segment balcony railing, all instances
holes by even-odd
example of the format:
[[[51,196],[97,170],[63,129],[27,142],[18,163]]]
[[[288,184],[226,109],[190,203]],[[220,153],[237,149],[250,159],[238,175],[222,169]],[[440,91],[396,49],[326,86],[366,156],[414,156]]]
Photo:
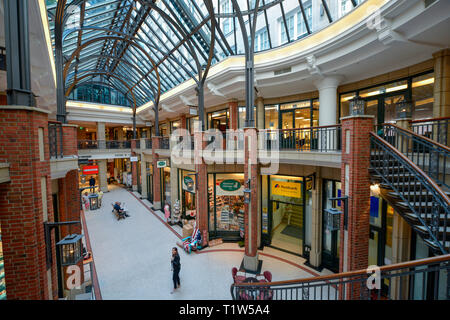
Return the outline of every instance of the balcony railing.
[[[147,138],[146,140],[145,138],[145,148],[148,149],[152,149],[152,140],[151,138]]]
[[[426,137],[421,136],[411,131],[403,129],[393,124],[385,124],[378,129],[377,133],[385,139],[389,143],[410,159],[423,171],[440,185],[450,188],[450,178],[449,174],[450,158],[450,148]]]
[[[321,152],[341,152],[341,125],[334,125],[332,126],[327,126],[306,128],[294,129],[268,130],[261,130],[265,132],[266,149],[271,150],[278,144],[280,150],[312,151]]]
[[[59,122],[49,122],[48,125],[49,148],[49,150],[51,159],[63,158],[63,135],[62,124]]]
[[[231,285],[231,295],[234,300],[365,300],[450,300],[449,282],[450,254],[436,257],[390,265],[380,267],[372,271],[362,270],[303,279],[287,281],[270,282],[236,283]],[[432,284],[426,280],[433,278]]]
[[[419,135],[424,136],[441,144],[449,147],[450,140],[450,136],[449,138],[450,133],[449,129],[450,123],[450,117],[446,117],[444,118],[439,118],[422,120],[418,120],[412,121],[411,127],[413,132]]]
[[[123,140],[124,141],[108,140],[79,140],[78,143],[78,149],[80,150],[91,149],[130,149],[131,147],[131,141]]]

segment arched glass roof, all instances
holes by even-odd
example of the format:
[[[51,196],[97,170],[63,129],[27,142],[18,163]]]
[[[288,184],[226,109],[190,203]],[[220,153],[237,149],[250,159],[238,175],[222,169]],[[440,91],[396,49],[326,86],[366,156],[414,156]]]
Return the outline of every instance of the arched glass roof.
[[[198,75],[199,69],[207,65],[211,47],[213,47],[212,64],[216,63],[231,55],[244,54],[244,47],[241,32],[234,8],[231,0],[46,0],[54,50],[61,46],[65,86],[66,94],[75,87],[93,83],[102,83],[115,89],[131,99],[131,94],[135,99],[136,105],[140,106],[155,99],[157,95],[166,92],[187,80]],[[267,50],[299,40],[327,26],[352,10],[364,0],[260,0],[255,35],[255,52]],[[256,0],[237,0],[246,22],[249,10],[254,8]],[[214,18],[215,30],[214,35],[210,30]]]

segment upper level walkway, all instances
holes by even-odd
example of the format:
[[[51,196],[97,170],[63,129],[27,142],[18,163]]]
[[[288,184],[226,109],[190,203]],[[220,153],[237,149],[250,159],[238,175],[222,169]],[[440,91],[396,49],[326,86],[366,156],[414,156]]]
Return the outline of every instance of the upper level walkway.
[[[94,259],[102,297],[107,300],[114,299],[126,300],[131,299],[190,299],[194,300],[231,299],[230,288],[232,283],[231,268],[240,266],[243,256],[243,250],[235,243],[227,243],[217,246],[205,248],[197,253],[188,254],[180,249],[181,265],[181,288],[174,293],[170,294],[173,285],[170,262],[171,249],[182,236],[162,220],[162,215],[152,212],[147,205],[125,189],[110,185],[110,192],[103,194],[102,207],[98,210],[85,212],[86,222]],[[273,275],[274,280],[288,280],[330,274],[326,268],[320,273],[303,265],[305,259],[270,248],[266,248],[258,253],[262,263],[262,271],[269,270]],[[117,221],[111,210],[111,204],[114,200],[124,202],[132,216],[124,220]]]

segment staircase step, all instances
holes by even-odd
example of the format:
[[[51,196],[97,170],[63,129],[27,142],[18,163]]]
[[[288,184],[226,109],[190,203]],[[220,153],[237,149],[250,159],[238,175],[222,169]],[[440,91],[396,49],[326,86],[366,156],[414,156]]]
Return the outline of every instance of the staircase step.
[[[424,242],[429,246],[435,250],[440,250],[438,246],[432,240],[428,239],[424,239]],[[443,246],[446,250],[448,253],[450,246],[450,241],[445,241],[447,242],[443,243]]]
[[[424,191],[420,191],[421,190],[414,192],[415,191],[410,191],[402,192],[398,193],[394,191],[393,192],[389,192],[388,195],[394,198],[396,198],[400,199],[400,193],[405,197],[407,198],[412,197],[424,197],[433,198],[433,196],[431,193]],[[446,191],[447,196],[450,196],[450,193],[447,193]]]
[[[414,213],[404,213],[403,216],[407,219],[415,222],[419,222],[420,221],[416,214]],[[431,214],[420,214],[420,216],[424,221],[428,222],[432,220],[432,218]],[[445,223],[446,215],[444,214],[439,214],[440,225]],[[447,224],[450,224],[450,218],[449,216],[448,220]]]
[[[428,234],[428,231],[425,226],[420,226],[416,225],[418,226],[413,226],[414,230],[422,234]],[[450,234],[450,227],[445,227],[441,226],[438,228],[439,232],[438,230],[439,235],[443,235],[444,233],[444,229],[446,234]]]
[[[425,208],[430,209],[435,206],[435,202],[431,201],[429,202],[410,202],[410,204],[416,208]],[[409,208],[409,207],[408,203],[404,202],[398,202],[397,205],[398,205],[405,208]],[[444,210],[443,206],[442,208],[441,207],[442,211]]]

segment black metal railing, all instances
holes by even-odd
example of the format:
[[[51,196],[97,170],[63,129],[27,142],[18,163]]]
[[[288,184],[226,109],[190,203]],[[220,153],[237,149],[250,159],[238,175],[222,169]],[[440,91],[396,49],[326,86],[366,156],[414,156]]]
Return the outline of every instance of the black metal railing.
[[[278,145],[280,150],[312,151],[321,152],[341,152],[341,126],[339,125],[316,127],[296,129],[264,130],[267,149],[270,150],[274,148],[274,145]]]
[[[444,118],[429,119],[423,120],[418,120],[412,121],[411,126],[412,131],[417,134],[426,137],[448,147],[450,143],[450,136],[449,138],[450,133],[449,129],[450,125],[450,117],[446,117]]]
[[[0,70],[6,71],[7,70],[6,59],[6,48],[0,46]]]
[[[79,140],[78,143],[78,149],[82,149],[80,150],[87,149],[130,149],[131,147],[131,141],[127,140],[123,140],[119,141],[115,140]]]
[[[160,149],[168,149],[166,150],[170,149],[170,138],[168,137],[162,137],[160,140]]]
[[[63,156],[63,137],[62,124],[58,122],[49,122],[48,125],[49,150],[50,154],[50,158],[62,158]]]
[[[145,148],[148,149],[152,149],[152,139],[150,138],[146,138],[145,141]]]
[[[450,201],[448,197],[436,183],[410,159],[400,151],[381,137],[372,132],[371,135],[371,158],[370,168],[373,173],[383,181],[380,182],[388,185],[401,200],[404,205],[411,213],[412,217],[417,225],[415,229],[420,231],[426,243],[435,249],[435,250],[444,254],[449,252],[449,238],[447,234],[448,227],[450,227]]]
[[[372,270],[362,270],[311,278],[277,282],[235,283],[231,285],[231,295],[234,300],[446,300],[450,299],[449,284],[448,280],[450,268],[450,254],[436,257],[384,266],[376,269],[376,279]],[[433,284],[428,280],[433,278]]]
[[[378,130],[378,134],[412,161],[439,185],[450,188],[450,148],[435,142],[425,137],[419,135],[411,131],[403,129],[393,124],[385,124]]]

